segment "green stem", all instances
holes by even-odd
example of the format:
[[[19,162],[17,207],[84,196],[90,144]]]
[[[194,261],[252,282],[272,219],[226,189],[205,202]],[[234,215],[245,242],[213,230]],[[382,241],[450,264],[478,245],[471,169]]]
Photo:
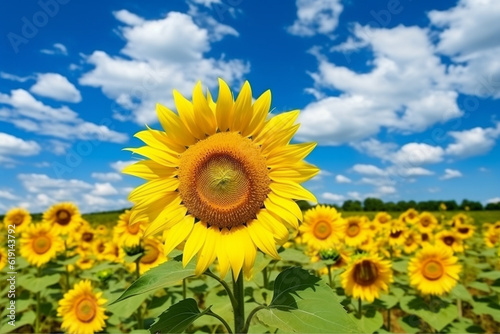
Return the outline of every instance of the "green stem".
[[[250,314],[249,314],[242,332],[247,334],[250,326],[251,320],[253,317],[259,310],[267,308],[267,306],[261,305],[251,311]]]
[[[142,304],[138,306],[136,313],[136,315],[138,323],[138,328],[136,329],[143,329],[143,319],[141,309]],[[140,277],[140,261],[141,257],[138,257],[135,262],[136,264],[136,279],[139,279]]]
[[[459,319],[463,318],[462,317],[462,303],[461,299],[458,298],[457,301],[458,318]]]
[[[327,265],[328,273],[329,280],[329,284],[332,289],[334,288],[332,275],[331,266],[332,265]]]
[[[362,303],[361,298],[358,298],[358,318],[361,319],[362,317]]]
[[[267,267],[265,267],[262,272],[263,274],[263,286],[266,290],[269,284],[269,280],[268,276]]]
[[[186,279],[183,279],[183,299],[186,299],[187,292],[187,288]]]
[[[40,333],[40,298],[41,300],[40,292],[37,292],[36,295],[36,304],[37,302],[36,309],[35,330],[36,333]],[[37,277],[40,278],[41,276],[41,270],[39,266],[37,269]]]
[[[236,301],[236,307],[232,310],[234,311],[234,315],[235,333],[243,333],[244,328],[245,324],[244,301],[244,292],[243,275],[241,271],[238,275],[237,280],[234,280],[234,272],[233,275],[233,289],[234,297]]]
[[[208,270],[204,272],[204,275],[208,276],[216,280],[223,286],[227,293],[232,305],[233,309],[235,309],[237,302],[233,294],[232,290],[226,282],[218,277],[219,276],[214,275],[211,271]]]
[[[209,311],[205,314],[216,318],[224,325],[224,326],[228,332],[228,333],[232,334],[233,333],[229,325],[222,317],[215,313],[211,311]],[[216,328],[215,331],[213,332],[216,332]]]
[[[390,307],[387,311],[387,323],[388,323],[387,327],[387,331],[390,332],[391,330],[391,310]]]

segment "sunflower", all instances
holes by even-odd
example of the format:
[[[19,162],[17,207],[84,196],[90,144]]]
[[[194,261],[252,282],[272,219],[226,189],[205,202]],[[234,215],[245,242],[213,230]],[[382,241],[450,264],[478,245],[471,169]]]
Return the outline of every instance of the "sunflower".
[[[106,244],[110,243],[109,242],[108,240],[102,238],[98,238],[100,239],[95,240],[92,245],[92,252],[94,256],[95,256],[97,260],[101,261],[106,259]]]
[[[112,262],[118,263],[122,263],[125,256],[125,253],[123,249],[117,243],[113,241],[106,242],[104,254],[105,252],[105,259]]]
[[[432,232],[436,226],[438,222],[436,218],[432,213],[427,212],[423,212],[419,215],[418,220],[416,226],[422,234],[422,232]]]
[[[150,269],[159,265],[167,260],[166,256],[164,254],[163,247],[162,243],[155,238],[149,237],[144,240],[144,255],[140,258],[139,263],[139,272],[141,275]],[[135,263],[134,266],[135,269]]]
[[[467,223],[471,221],[471,218],[467,215],[463,213],[460,213],[453,216],[450,223],[452,227],[456,227]]]
[[[387,230],[386,234],[389,241],[389,245],[393,247],[400,246],[404,244],[405,240],[405,232],[408,229],[404,222],[400,220],[395,220],[391,221],[390,226]]]
[[[457,232],[444,230],[436,235],[435,239],[436,241],[436,245],[444,246],[445,248],[449,248],[454,252],[463,252],[464,250],[462,239],[460,237]]]
[[[114,236],[119,245],[128,248],[132,248],[140,245],[140,243],[143,237],[146,226],[146,220],[137,221],[133,224],[131,224],[130,220],[132,212],[130,210],[126,210],[124,213],[119,216],[118,224],[114,227]]]
[[[90,280],[85,280],[75,284],[73,289],[64,294],[63,299],[59,301],[59,306],[57,310],[59,316],[63,318],[61,328],[72,334],[92,334],[101,331],[105,326],[105,319],[107,319],[103,305],[107,302],[102,296],[102,292],[94,292]]]
[[[392,220],[392,216],[386,212],[381,212],[377,213],[373,220],[373,224],[374,223],[380,227],[382,230],[390,225],[388,223]]]
[[[471,238],[474,234],[475,228],[475,226],[471,224],[460,224],[462,225],[455,226],[455,228],[454,229],[459,237],[464,240],[467,239]]]
[[[43,221],[49,223],[52,227],[55,233],[66,235],[75,230],[78,226],[81,220],[81,216],[77,206],[70,202],[62,202],[64,203],[59,203],[52,206],[43,214]]]
[[[421,236],[417,231],[413,230],[407,230],[404,235],[404,249],[403,249],[406,254],[410,254],[414,252],[417,248],[418,249],[421,243]]]
[[[500,240],[500,234],[498,230],[494,228],[494,225],[490,225],[492,226],[488,229],[484,235],[484,240],[487,247],[492,248],[497,246]]]
[[[341,214],[333,207],[319,205],[305,212],[303,223],[299,228],[302,236],[302,242],[308,245],[308,247],[317,250],[333,248],[337,248],[343,238],[346,222],[341,218]]]
[[[318,251],[316,250],[310,250],[307,254],[311,259],[311,264],[316,263],[322,260],[327,262],[330,266],[330,270],[335,269],[343,268],[348,264],[351,254],[351,253],[341,247],[337,249],[326,249]],[[316,270],[320,276],[328,274],[328,270],[327,265]]]
[[[376,297],[377,299],[381,290],[387,292],[388,290],[388,284],[393,281],[393,276],[390,261],[384,260],[376,254],[363,254],[352,259],[346,270],[341,276],[342,280],[341,282],[347,295],[364,300],[372,303]]]
[[[434,235],[430,232],[424,232],[420,233],[421,246],[424,247],[433,243],[434,239]]]
[[[1,247],[0,248],[0,271],[6,266],[7,262],[8,253],[7,252],[5,248]]]
[[[58,252],[64,250],[64,243],[58,235],[52,231],[51,226],[47,224],[30,225],[24,232],[20,240],[21,247],[20,252],[23,257],[31,264],[39,267],[48,262],[56,256]]]
[[[97,240],[97,236],[95,231],[89,224],[85,224],[80,227],[77,234],[78,246],[78,247],[81,251],[86,252],[87,252],[92,249],[93,244]]]
[[[82,270],[87,270],[93,268],[95,264],[95,259],[92,257],[91,257],[89,253],[81,253],[80,256],[76,262],[76,266]]]
[[[419,213],[413,208],[411,208],[409,209],[400,215],[399,219],[409,225],[411,225],[416,224],[419,220]]]
[[[109,228],[104,225],[98,225],[95,230],[98,235],[103,236],[108,236],[109,232]]]
[[[458,263],[458,258],[454,256],[450,248],[446,247],[434,246],[429,246],[425,247],[417,253],[415,257],[410,260],[408,267],[408,271],[410,279],[410,284],[416,287],[422,294],[441,295],[450,291],[456,284],[462,267]]]
[[[368,222],[366,217],[362,216],[352,216],[347,218],[346,217],[345,232],[345,236],[344,240],[347,245],[355,247],[359,246],[367,240],[369,236]]]
[[[287,227],[298,228],[298,221],[302,220],[302,212],[294,200],[306,200],[316,202],[315,196],[300,185],[317,174],[319,170],[302,160],[315,148],[316,143],[288,144],[299,127],[293,124],[299,115],[298,111],[286,112],[266,120],[270,108],[271,92],[266,90],[252,105],[252,94],[250,84],[245,82],[235,102],[229,88],[223,80],[219,80],[219,96],[216,104],[208,92],[205,98],[200,82],[194,87],[192,103],[174,90],[174,98],[177,109],[177,114],[162,105],[157,105],[157,112],[163,131],[149,129],[135,134],[147,145],[130,151],[151,159],[138,162],[125,168],[124,172],[147,180],[147,182],[132,191],[128,197],[134,204],[131,223],[147,218],[151,222],[145,233],[146,237],[166,229],[165,253],[167,254],[186,239],[182,260],[185,266],[197,253],[196,275],[202,274],[217,257],[222,276],[231,268],[236,279],[242,269],[247,277],[251,276],[257,248],[277,259],[276,243],[282,244],[288,240],[289,234]]]
[[[15,232],[18,233],[23,232],[30,224],[32,219],[30,213],[26,209],[20,208],[13,208],[7,212],[5,216],[3,221],[6,228],[9,228],[9,225],[15,225]]]

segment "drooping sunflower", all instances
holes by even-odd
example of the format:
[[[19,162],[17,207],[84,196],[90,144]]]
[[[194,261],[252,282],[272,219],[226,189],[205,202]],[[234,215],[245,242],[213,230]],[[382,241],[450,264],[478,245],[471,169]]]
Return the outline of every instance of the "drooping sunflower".
[[[372,302],[380,296],[380,291],[388,292],[388,284],[393,281],[393,275],[390,261],[384,260],[376,254],[362,254],[352,259],[346,270],[341,276],[342,280],[341,281],[347,295],[349,295],[355,298],[360,298],[365,301]]]
[[[308,247],[317,250],[333,248],[338,248],[345,232],[345,222],[335,208],[326,206],[319,205],[305,212],[303,222],[299,228],[302,236],[302,242],[308,245]]]
[[[105,326],[105,319],[107,319],[103,305],[108,301],[102,298],[102,292],[94,292],[90,280],[85,280],[75,284],[73,289],[64,294],[64,298],[59,301],[59,306],[57,310],[59,316],[63,318],[61,328],[65,329],[68,333],[81,334],[92,334],[101,331]]]
[[[458,258],[454,256],[452,251],[449,247],[432,246],[430,245],[425,247],[417,253],[415,257],[410,260],[408,267],[408,271],[410,279],[410,284],[416,287],[422,294],[441,295],[452,290],[456,284],[462,267],[458,263]]]
[[[8,258],[8,254],[5,248],[1,247],[0,248],[0,271],[6,266]]]
[[[409,225],[413,225],[417,223],[419,219],[419,213],[415,209],[411,208],[409,209],[400,215],[399,219]]]
[[[457,225],[454,229],[459,237],[463,240],[465,240],[471,238],[474,234],[475,230],[475,226],[471,224],[462,224],[461,225]]]
[[[64,243],[60,237],[52,229],[50,225],[45,223],[46,224],[38,224],[29,226],[23,233],[20,242],[21,246],[20,253],[31,264],[39,267],[48,262],[56,256],[58,252],[64,250]]]
[[[144,232],[147,225],[146,220],[141,220],[133,224],[131,224],[130,220],[132,212],[130,210],[126,210],[124,213],[119,216],[118,224],[114,227],[114,233],[115,241],[120,245],[124,247],[129,248],[135,247],[139,245],[144,235]]]
[[[81,216],[78,207],[74,204],[70,202],[64,202],[62,203],[55,204],[48,209],[43,215],[43,221],[48,223],[53,227],[54,232],[62,235],[66,235],[74,231],[78,226],[81,220]]]
[[[417,225],[417,227],[421,233],[426,232],[432,232],[436,226],[438,222],[436,218],[432,213],[428,212],[423,212],[419,215]]]
[[[175,90],[174,95],[177,113],[157,104],[157,112],[163,131],[149,129],[135,134],[147,145],[130,151],[151,159],[138,162],[124,169],[124,173],[147,179],[146,183],[131,192],[129,198],[134,204],[132,211],[131,224],[146,218],[151,222],[145,233],[145,237],[166,230],[165,249],[166,255],[179,244],[186,241],[183,253],[183,263],[187,264],[197,253],[196,274],[202,274],[217,257],[223,278],[231,266],[235,278],[242,269],[247,277],[251,275],[257,248],[277,259],[276,243],[283,244],[289,237],[288,227],[296,229],[303,216],[295,200],[301,199],[316,202],[315,196],[300,185],[317,174],[319,170],[302,160],[315,148],[316,143],[289,144],[298,127],[294,123],[298,116],[298,111],[286,112],[266,120],[270,108],[271,96],[270,91],[266,91],[252,104],[252,93],[249,83],[245,82],[235,102],[229,88],[223,80],[219,80],[219,95],[216,104],[209,93],[205,98],[200,82],[194,87],[192,103]]]
[[[22,208],[14,208],[6,212],[5,216],[3,221],[6,228],[10,225],[14,225],[16,234],[22,232],[30,225],[32,218],[30,214],[26,209]]]
[[[344,242],[349,246],[355,247],[359,246],[368,239],[369,235],[368,221],[365,216],[353,216],[345,218],[346,223],[345,226],[345,235]]]
[[[459,236],[457,232],[453,231],[444,230],[440,232],[435,236],[436,245],[438,245],[449,248],[454,252],[463,252],[464,250],[463,242],[461,238]]]

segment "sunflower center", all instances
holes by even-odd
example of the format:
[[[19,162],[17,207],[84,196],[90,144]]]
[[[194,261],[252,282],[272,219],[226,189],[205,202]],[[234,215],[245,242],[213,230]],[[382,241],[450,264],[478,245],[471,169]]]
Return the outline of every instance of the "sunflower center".
[[[45,254],[50,248],[52,243],[50,238],[42,235],[33,240],[33,250],[38,254]]]
[[[84,298],[77,304],[75,312],[78,319],[79,320],[83,322],[90,322],[95,318],[96,314],[96,305],[94,301],[89,298]]]
[[[270,180],[265,158],[258,147],[251,140],[236,133],[223,132],[214,135],[198,142],[187,149],[180,158],[179,171],[179,193],[188,212],[200,220],[220,228],[239,226],[255,218],[270,190],[269,188]]]
[[[363,260],[363,261],[355,265],[353,275],[354,281],[358,284],[364,286],[369,286],[373,284],[377,280],[378,276],[378,269],[376,265],[371,261],[367,260]]]
[[[127,228],[129,233],[134,235],[138,233],[140,229],[140,223],[136,223],[132,225],[131,225],[127,223]]]
[[[423,233],[421,236],[422,241],[427,241],[429,239],[429,235],[427,233]]]
[[[332,231],[331,225],[328,223],[324,221],[319,221],[314,227],[313,233],[316,238],[323,240],[327,238],[331,235]]]
[[[407,246],[411,246],[414,242],[413,236],[410,235],[406,240],[405,243]]]
[[[394,231],[391,231],[390,236],[392,238],[396,239],[400,237],[402,233],[402,230],[398,230]]]
[[[105,251],[105,247],[104,243],[101,242],[97,247],[98,254],[99,253],[103,253]]]
[[[82,235],[82,240],[86,242],[91,242],[93,240],[94,234],[91,232],[84,232]]]
[[[361,229],[358,223],[351,223],[350,225],[349,223],[347,230],[346,229],[346,234],[350,237],[354,237],[358,235]]]
[[[423,266],[422,273],[424,277],[430,280],[436,280],[440,278],[444,273],[444,269],[441,263],[437,261],[433,260],[430,260]]]
[[[415,218],[415,215],[412,211],[410,214],[409,212],[408,218],[413,219]]]
[[[443,238],[443,241],[446,245],[451,246],[454,242],[455,241],[454,237],[451,236],[447,236]]]
[[[144,264],[149,264],[155,262],[160,254],[159,250],[154,245],[146,244],[144,248],[144,254],[141,258],[140,262]]]
[[[469,232],[469,228],[467,227],[462,227],[464,228],[460,228],[458,229],[459,233],[463,234],[467,234]]]
[[[427,219],[422,219],[421,221],[421,225],[424,227],[426,227],[430,225],[430,220],[426,218]]]
[[[24,220],[24,215],[20,214],[17,214],[12,217],[12,221],[15,226],[18,226],[22,224]]]
[[[379,223],[384,224],[387,222],[388,222],[388,220],[386,216],[381,216],[379,219]]]
[[[65,225],[69,224],[69,223],[71,219],[71,214],[66,210],[62,209],[62,210],[57,211],[56,216],[56,220],[57,224],[65,226]]]

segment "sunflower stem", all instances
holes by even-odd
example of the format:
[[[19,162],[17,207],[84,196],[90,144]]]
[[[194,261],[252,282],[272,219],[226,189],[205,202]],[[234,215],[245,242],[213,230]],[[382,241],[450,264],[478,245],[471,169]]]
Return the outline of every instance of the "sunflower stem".
[[[187,292],[187,288],[186,279],[183,279],[182,283],[183,287],[183,299],[186,299]]]
[[[208,276],[216,280],[223,286],[227,293],[232,305],[233,309],[236,307],[237,302],[233,294],[232,290],[227,283],[223,280],[222,280],[211,272],[211,271],[208,270],[204,272],[204,275]]]
[[[40,298],[41,300],[40,292],[37,292],[36,295],[36,304],[37,302],[36,309],[35,330],[35,333],[40,333]],[[41,277],[41,270],[39,266],[37,269],[37,277]]]
[[[205,314],[211,316],[219,320],[224,326],[228,332],[228,333],[232,334],[233,333],[231,328],[230,326],[222,317],[215,313],[210,310]],[[214,330],[214,333],[217,332],[217,326]]]
[[[332,289],[334,288],[332,275],[331,266],[332,265],[327,265],[328,273],[329,280],[329,284]]]
[[[141,309],[142,304],[137,308],[136,315],[138,323],[137,329],[143,329],[143,321]],[[135,262],[136,264],[136,279],[139,279],[140,277],[140,261],[141,257],[138,257]]]
[[[266,290],[269,284],[269,280],[268,276],[267,267],[265,267],[262,272],[263,274],[263,286]]]
[[[390,307],[387,311],[387,331],[390,332],[391,330],[391,311]]]
[[[358,318],[361,319],[362,317],[362,303],[361,298],[358,298]]]
[[[236,281],[233,274],[233,285],[234,297],[236,301],[236,305],[233,309],[234,313],[235,333],[244,333],[245,322],[244,303],[244,293],[243,274],[244,273],[240,272]]]
[[[264,305],[259,305],[259,306],[252,310],[248,316],[248,317],[246,320],[245,326],[243,329],[243,333],[248,333],[249,328],[250,326],[251,320],[253,317],[259,310],[268,308]]]

